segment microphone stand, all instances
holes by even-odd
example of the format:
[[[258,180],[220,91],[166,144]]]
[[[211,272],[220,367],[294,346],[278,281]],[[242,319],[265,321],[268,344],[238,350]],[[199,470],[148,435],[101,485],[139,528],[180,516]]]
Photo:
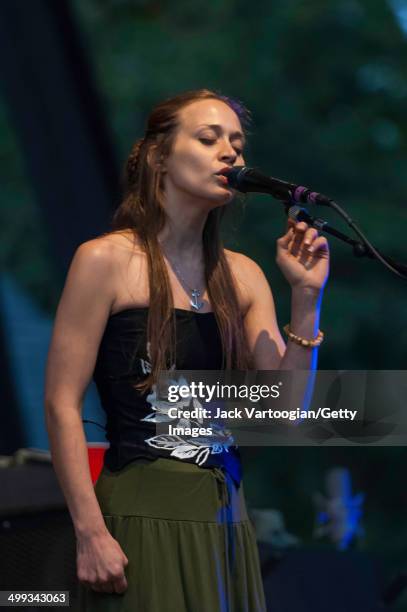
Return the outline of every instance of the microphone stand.
[[[271,177],[264,176],[254,168],[236,166],[221,172],[227,177],[228,185],[244,193],[251,192],[267,193],[276,199],[282,201],[288,214],[294,219],[306,221],[310,225],[322,231],[330,234],[352,246],[354,255],[359,258],[364,256],[376,259],[396,275],[407,281],[407,265],[399,263],[384,255],[375,248],[343,208],[329,197],[303,186],[290,183]],[[332,209],[342,217],[360,240],[352,239],[329,225],[323,219],[313,218],[305,208],[300,207],[297,203],[309,203],[313,205],[326,206]]]
[[[363,257],[367,257],[381,261],[385,266],[398,276],[407,280],[407,265],[400,263],[385,255],[375,248],[370,243],[356,227],[352,220],[345,214],[345,218],[362,239],[362,241],[356,240],[331,226],[326,221],[321,218],[311,216],[306,208],[300,206],[293,200],[289,200],[283,202],[287,216],[298,222],[302,221],[322,232],[329,234],[351,246],[352,246],[354,256],[359,258]],[[331,201],[337,211],[341,214],[341,210],[337,204]]]

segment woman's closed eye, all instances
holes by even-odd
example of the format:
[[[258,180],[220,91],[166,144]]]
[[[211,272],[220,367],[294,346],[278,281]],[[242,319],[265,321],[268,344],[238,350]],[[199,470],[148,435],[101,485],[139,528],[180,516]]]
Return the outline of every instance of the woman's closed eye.
[[[204,144],[208,146],[214,145],[217,141],[217,139],[200,137],[199,140]],[[239,157],[243,153],[242,149],[238,148],[239,147],[234,147],[234,149],[236,153]]]
[[[211,138],[207,138],[201,137],[199,139],[202,143],[207,145],[211,145],[216,143],[216,139]]]

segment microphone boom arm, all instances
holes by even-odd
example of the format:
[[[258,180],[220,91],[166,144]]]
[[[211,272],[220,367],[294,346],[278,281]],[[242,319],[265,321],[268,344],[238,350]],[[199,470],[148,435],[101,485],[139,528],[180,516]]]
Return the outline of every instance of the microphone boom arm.
[[[284,201],[286,215],[298,222],[303,221],[315,228],[319,231],[324,232],[337,238],[353,247],[353,252],[355,256],[359,258],[364,257],[368,257],[372,259],[377,259],[376,255],[365,242],[359,241],[352,238],[331,226],[324,220],[318,217],[312,217],[306,208],[299,206],[291,201]],[[386,263],[386,265],[400,276],[407,279],[407,265],[397,262],[390,257],[386,256],[376,249],[374,249]]]
[[[227,177],[229,186],[244,193],[251,192],[266,193],[285,204],[286,211],[295,209],[294,215],[302,215],[301,219],[320,230],[330,234],[352,246],[354,255],[358,257],[366,256],[370,258],[376,259],[396,275],[407,281],[407,265],[399,263],[384,255],[377,249],[370,242],[347,213],[332,199],[307,187],[287,182],[270,176],[266,176],[256,169],[243,166],[236,166],[220,172]],[[331,227],[324,220],[311,217],[306,209],[298,205],[304,203],[329,207],[342,217],[358,237],[360,241],[351,238]]]

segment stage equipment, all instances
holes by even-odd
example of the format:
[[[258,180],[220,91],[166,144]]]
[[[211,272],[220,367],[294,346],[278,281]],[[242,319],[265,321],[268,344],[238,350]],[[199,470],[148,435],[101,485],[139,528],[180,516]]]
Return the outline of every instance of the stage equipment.
[[[269,194],[276,199],[283,202],[286,212],[293,220],[305,222],[322,232],[328,233],[352,246],[354,255],[359,258],[364,256],[377,259],[392,272],[403,279],[407,279],[407,265],[397,262],[383,254],[374,247],[347,213],[331,198],[306,187],[264,175],[256,169],[243,166],[237,166],[220,171],[220,174],[227,177],[229,186],[244,193],[252,192]],[[360,240],[356,240],[331,227],[322,218],[315,218],[310,215],[307,209],[298,206],[298,202],[325,206],[334,210],[342,217],[355,233]]]
[[[12,457],[0,457],[0,590],[61,590],[70,591],[70,609],[75,609],[77,591],[76,562],[76,545],[73,525],[66,504],[51,463],[49,453],[30,449],[20,449]],[[30,610],[43,610],[43,607],[30,607]]]

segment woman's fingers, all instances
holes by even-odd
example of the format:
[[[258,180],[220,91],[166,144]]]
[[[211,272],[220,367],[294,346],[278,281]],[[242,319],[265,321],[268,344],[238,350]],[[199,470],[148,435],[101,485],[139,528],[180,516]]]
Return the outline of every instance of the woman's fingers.
[[[114,592],[118,593],[119,594],[124,593],[127,589],[127,581],[125,575],[121,577],[116,579],[113,584],[114,588]]]
[[[311,269],[320,259],[329,259],[329,245],[327,240],[324,236],[319,236],[312,242],[310,248],[306,251],[304,251],[303,255],[300,261],[307,269]]]
[[[80,580],[84,585],[89,587],[96,592],[109,594],[116,593],[120,594],[125,592],[128,586],[125,574],[125,568],[129,562],[124,553],[120,561],[113,562],[109,569],[98,570],[95,574],[87,579],[80,578]]]
[[[295,223],[291,220],[289,222],[286,234],[277,240],[278,246],[286,250],[299,260],[303,262],[307,261],[317,252],[319,257],[329,253],[328,240],[324,237],[319,235],[317,229],[309,226],[304,222]]]
[[[79,581],[96,592],[105,593],[123,593],[127,588],[127,582],[125,574],[125,569],[129,562],[120,545],[112,536],[109,532],[93,538],[79,538],[77,549],[77,574]]]
[[[284,235],[277,240],[277,245],[282,248],[287,250],[294,234],[294,228],[290,227],[289,227],[285,235]]]
[[[126,578],[124,574],[120,575],[105,581],[100,581],[88,584],[94,591],[104,593],[116,593],[120,594],[126,591],[128,586]]]
[[[303,222],[297,223],[297,224],[291,220],[289,220],[286,234],[277,240],[277,245],[282,248],[289,251],[295,256],[297,255],[301,247],[303,241],[306,235],[309,239],[309,233],[307,236],[307,232],[317,232],[312,228],[309,229],[307,224]]]
[[[329,254],[329,244],[327,239],[323,236],[319,236],[312,242],[311,246],[308,250],[312,255],[316,255],[319,257],[327,257]]]
[[[311,246],[318,235],[318,233],[316,229],[308,226],[305,222],[301,222],[296,224],[293,235],[291,243],[289,245],[289,250],[293,256],[299,259],[304,255],[306,250],[307,252]]]
[[[304,238],[303,242],[305,247],[309,250],[312,250],[312,246],[318,236],[318,231],[314,228],[311,227],[306,230],[304,234]]]

